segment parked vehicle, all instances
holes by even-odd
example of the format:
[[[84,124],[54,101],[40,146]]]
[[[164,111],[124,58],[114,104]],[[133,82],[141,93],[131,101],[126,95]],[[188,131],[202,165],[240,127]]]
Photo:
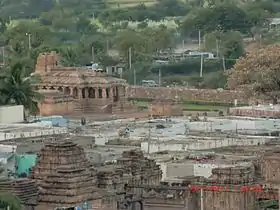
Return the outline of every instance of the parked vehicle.
[[[157,87],[158,86],[156,82],[153,80],[142,80],[140,84],[142,85],[140,86],[153,87]]]

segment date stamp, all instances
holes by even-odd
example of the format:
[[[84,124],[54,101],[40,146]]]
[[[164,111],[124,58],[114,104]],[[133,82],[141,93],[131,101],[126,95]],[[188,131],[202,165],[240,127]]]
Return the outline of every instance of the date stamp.
[[[200,185],[189,185],[190,191],[193,192],[205,191],[218,192],[225,192],[230,191],[231,186],[229,185],[220,186],[216,185],[206,185],[208,186]],[[249,185],[240,186],[240,192],[245,192],[243,193],[252,192],[263,192],[263,189],[261,185],[257,184],[256,185],[252,185],[248,186]]]

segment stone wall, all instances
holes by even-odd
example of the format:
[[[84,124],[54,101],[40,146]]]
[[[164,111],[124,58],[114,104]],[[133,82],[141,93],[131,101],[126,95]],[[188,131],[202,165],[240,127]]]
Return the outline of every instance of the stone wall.
[[[59,134],[65,134],[68,132],[67,128],[52,128],[48,129],[35,129],[34,131],[28,132],[0,132],[0,141],[4,141],[14,139],[20,139],[36,137],[45,136],[49,136]]]
[[[265,110],[265,108],[261,109],[260,109],[257,107],[244,107],[238,108],[240,107],[236,107],[234,108],[230,108],[229,111],[230,114],[236,116],[256,117],[274,118],[280,118],[280,111],[279,109],[269,110]]]
[[[54,103],[49,103],[51,104],[44,103],[40,103],[38,104],[40,112],[40,116],[46,116],[59,115],[63,115],[72,114],[74,110],[74,103],[71,101],[64,101],[66,102]]]
[[[206,102],[210,103],[213,102],[220,103],[233,104],[235,99],[237,99],[238,104],[248,104],[248,99],[242,95],[242,93],[234,91],[226,90],[221,91],[214,89],[191,89],[183,87],[174,87],[170,88],[164,87],[151,87],[131,86],[127,87],[127,93],[129,98],[137,99],[152,99],[150,100],[159,99],[163,99],[170,100],[178,98],[184,101]]]
[[[183,115],[183,108],[182,104],[174,105],[167,103],[158,103],[154,102],[156,103],[151,103],[149,106],[149,115],[155,117],[164,117],[162,116],[168,117],[175,116],[179,116]]]
[[[42,100],[39,104],[38,102],[39,114],[40,116],[44,116],[61,115],[65,115],[73,113],[74,109],[74,105],[73,98],[70,96],[60,91],[56,90],[40,90],[39,92],[44,96],[44,100]]]

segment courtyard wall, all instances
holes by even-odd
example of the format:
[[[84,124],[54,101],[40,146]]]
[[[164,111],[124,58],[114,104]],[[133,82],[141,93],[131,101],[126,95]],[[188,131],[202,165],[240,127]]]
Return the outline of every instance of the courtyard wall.
[[[128,86],[127,90],[128,98],[132,99],[145,100],[163,99],[170,100],[177,98],[186,102],[210,103],[233,104],[235,99],[237,99],[238,104],[248,104],[248,99],[240,92],[227,90],[207,89],[191,89],[184,87],[154,87],[132,86]]]

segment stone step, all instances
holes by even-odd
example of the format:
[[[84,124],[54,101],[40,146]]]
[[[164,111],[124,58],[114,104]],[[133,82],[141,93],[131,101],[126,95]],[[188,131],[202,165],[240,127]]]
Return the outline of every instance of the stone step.
[[[99,108],[101,107],[88,107],[82,108],[78,107],[74,108],[74,112],[77,113],[90,113],[88,114],[97,113],[112,113],[112,109],[109,105],[109,107]]]

